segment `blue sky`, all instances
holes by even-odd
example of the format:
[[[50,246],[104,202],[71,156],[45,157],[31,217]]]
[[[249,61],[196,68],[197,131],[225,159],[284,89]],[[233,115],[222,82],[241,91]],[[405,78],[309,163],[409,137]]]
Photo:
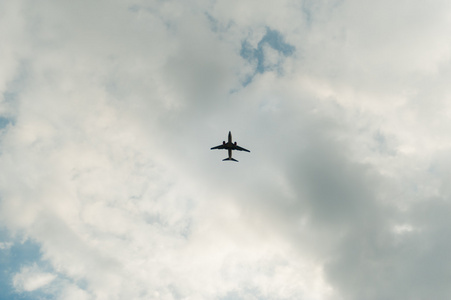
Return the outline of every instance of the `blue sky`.
[[[28,239],[24,239],[14,238],[8,235],[8,231],[4,229],[0,233],[0,241],[1,245],[0,250],[0,269],[2,270],[1,274],[0,285],[1,294],[0,299],[36,299],[36,294],[30,294],[26,292],[18,293],[13,284],[13,275],[24,266],[36,264],[42,264],[39,244],[34,243]]]
[[[243,41],[241,50],[240,55],[251,64],[256,64],[254,74],[250,75],[243,84],[245,86],[249,84],[257,73],[263,73],[267,71],[271,71],[275,69],[279,73],[283,73],[282,67],[283,63],[282,59],[276,62],[268,63],[268,59],[267,54],[265,56],[264,50],[264,46],[268,46],[275,50],[279,56],[284,57],[293,55],[295,51],[295,47],[284,42],[283,37],[279,32],[267,28],[265,34],[262,38],[258,43],[256,48],[253,48],[247,41]]]
[[[451,273],[450,139],[451,115],[449,78],[451,74],[450,3],[441,0],[400,2],[386,1],[302,1],[284,0],[269,4],[253,1],[102,1],[91,2],[18,0],[0,2],[0,222],[0,299],[294,299],[317,300],[449,299],[451,289],[446,279]],[[240,163],[222,162],[227,153],[209,149],[225,140],[230,130],[235,141],[252,152],[233,154]]]

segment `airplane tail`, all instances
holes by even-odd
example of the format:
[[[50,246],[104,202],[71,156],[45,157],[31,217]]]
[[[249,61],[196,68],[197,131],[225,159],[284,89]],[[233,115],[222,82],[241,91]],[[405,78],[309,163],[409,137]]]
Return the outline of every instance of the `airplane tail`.
[[[228,160],[237,162],[239,161],[233,158],[226,158],[222,160],[225,161],[230,161]]]

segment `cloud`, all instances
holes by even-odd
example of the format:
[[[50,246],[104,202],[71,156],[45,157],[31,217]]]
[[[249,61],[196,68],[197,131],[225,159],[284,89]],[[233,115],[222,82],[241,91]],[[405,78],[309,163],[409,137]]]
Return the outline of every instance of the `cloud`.
[[[248,1],[216,1],[98,2],[94,4],[47,1],[37,4],[21,1],[0,4],[3,53],[0,60],[6,64],[0,73],[0,221],[10,234],[39,245],[38,258],[11,263],[10,279],[18,293],[62,299],[384,299],[391,298],[446,299],[451,294],[445,279],[449,274],[449,188],[448,89],[449,57],[449,8],[446,2],[399,4],[388,3],[281,1],[274,6]],[[225,139],[229,129],[238,143],[253,152],[236,154],[239,164],[223,164],[224,153],[208,151]],[[1,251],[9,251],[20,243],[6,240],[0,244]]]
[[[25,291],[29,292],[38,289],[42,288],[50,283],[54,280],[56,276],[50,273],[43,272],[39,271],[35,265],[31,267],[27,267],[23,268],[20,272],[14,276],[13,283],[15,287],[18,291]]]
[[[9,249],[12,245],[12,243],[10,242],[1,242],[0,244],[0,248],[1,250],[5,250]]]

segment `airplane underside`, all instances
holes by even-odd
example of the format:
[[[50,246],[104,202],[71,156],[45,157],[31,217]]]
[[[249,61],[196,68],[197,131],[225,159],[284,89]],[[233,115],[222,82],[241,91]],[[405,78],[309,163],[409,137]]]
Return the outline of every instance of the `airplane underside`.
[[[233,161],[237,162],[239,161],[233,158],[232,157],[232,150],[236,150],[241,151],[250,152],[250,151],[244,148],[237,145],[237,142],[232,142],[232,136],[230,131],[229,130],[228,141],[228,142],[223,141],[222,145],[216,146],[217,147],[212,147],[211,150],[216,149],[221,149],[228,150],[228,158],[223,159],[223,161]]]
[[[228,149],[228,153],[229,157],[222,160],[224,161],[228,161],[228,160],[237,162],[239,161],[233,158],[232,157],[232,149]]]
[[[226,158],[222,160],[225,161],[230,161],[228,160],[237,162],[239,161],[233,158]]]

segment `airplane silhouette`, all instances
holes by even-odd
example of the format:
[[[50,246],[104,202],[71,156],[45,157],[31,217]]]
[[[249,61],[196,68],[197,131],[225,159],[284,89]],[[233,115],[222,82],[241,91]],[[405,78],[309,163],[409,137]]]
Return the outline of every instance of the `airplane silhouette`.
[[[232,157],[232,150],[234,150],[250,152],[250,151],[237,145],[237,143],[236,142],[232,143],[232,136],[230,131],[229,130],[228,138],[228,142],[223,141],[222,145],[216,146],[217,147],[212,147],[211,150],[216,149],[227,149],[228,151],[228,158],[223,159],[223,161],[233,161],[237,162],[239,161],[233,158]]]

